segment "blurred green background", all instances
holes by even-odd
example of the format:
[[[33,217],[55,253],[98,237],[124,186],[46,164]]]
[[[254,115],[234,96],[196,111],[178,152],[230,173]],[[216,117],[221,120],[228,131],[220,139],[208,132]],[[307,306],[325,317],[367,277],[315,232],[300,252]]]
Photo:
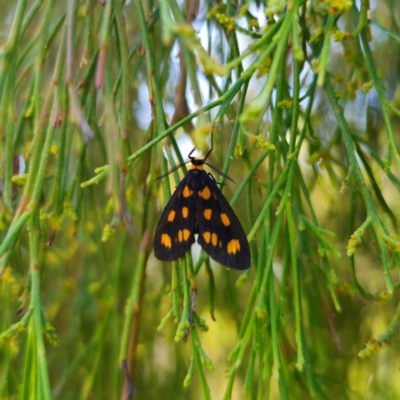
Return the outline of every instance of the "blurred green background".
[[[0,399],[127,399],[132,386],[135,399],[400,399],[399,319],[399,166],[399,94],[400,4],[396,1],[266,1],[228,2],[154,1],[0,1],[0,194]],[[214,127],[214,150],[208,160],[234,179],[221,186],[247,232],[252,254],[252,267],[243,273],[226,269],[205,256],[197,245],[183,258],[174,262],[159,262],[153,255],[153,235],[161,212],[185,172],[185,167],[157,180],[185,159],[194,146],[203,157],[209,148],[212,123]],[[197,292],[195,326],[188,320],[194,288]],[[212,171],[218,183],[226,180]]]

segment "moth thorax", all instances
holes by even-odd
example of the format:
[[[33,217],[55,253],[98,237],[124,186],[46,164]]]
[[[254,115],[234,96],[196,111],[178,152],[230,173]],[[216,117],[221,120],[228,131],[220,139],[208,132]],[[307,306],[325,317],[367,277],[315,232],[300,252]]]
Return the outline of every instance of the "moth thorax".
[[[196,169],[191,169],[190,174],[190,181],[194,189],[197,190],[197,189],[201,184],[202,186],[202,179],[201,179],[203,171]]]
[[[195,166],[200,166],[204,165],[204,159],[196,158],[195,158],[191,160],[192,165]]]

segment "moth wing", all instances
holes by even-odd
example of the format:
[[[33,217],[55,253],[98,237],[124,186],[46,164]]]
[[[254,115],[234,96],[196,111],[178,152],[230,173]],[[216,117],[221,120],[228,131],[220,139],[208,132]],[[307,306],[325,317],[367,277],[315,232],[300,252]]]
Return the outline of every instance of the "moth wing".
[[[154,237],[154,253],[156,258],[163,261],[171,261],[177,259],[188,251],[194,241],[194,233],[196,225],[196,211],[194,199],[194,190],[189,180],[185,177],[178,186],[161,215]]]
[[[202,186],[197,189],[196,198],[196,206],[198,225],[198,242],[203,248],[214,260],[227,267],[239,270],[249,269],[251,260],[250,250],[246,235],[240,222],[233,210],[213,180],[207,175],[207,179],[203,178],[202,182]]]

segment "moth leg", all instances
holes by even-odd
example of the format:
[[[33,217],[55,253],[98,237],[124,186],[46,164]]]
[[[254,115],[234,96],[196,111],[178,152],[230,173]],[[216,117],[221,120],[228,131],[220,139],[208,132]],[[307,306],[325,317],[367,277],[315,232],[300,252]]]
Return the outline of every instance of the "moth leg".
[[[215,183],[221,185],[225,185],[225,183],[219,182],[216,181],[214,176],[210,173],[208,173],[208,175],[214,182]]]

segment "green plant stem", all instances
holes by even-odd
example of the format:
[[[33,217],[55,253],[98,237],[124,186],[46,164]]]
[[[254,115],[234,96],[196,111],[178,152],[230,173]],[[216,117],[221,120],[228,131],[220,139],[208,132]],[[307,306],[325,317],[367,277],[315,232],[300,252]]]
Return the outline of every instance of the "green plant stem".
[[[27,0],[19,0],[17,3],[17,7],[12,25],[8,39],[7,44],[3,46],[0,51],[0,58],[4,56],[9,52],[13,50],[15,45],[17,44],[22,31],[23,33],[23,29],[21,29],[22,24],[25,10],[27,4]]]
[[[377,27],[389,37],[394,40],[399,44],[400,44],[400,36],[389,30],[384,27],[376,21],[368,19],[367,22],[376,27]],[[369,0],[362,0],[366,2]]]
[[[270,212],[270,207],[274,198],[277,194],[284,184],[289,170],[285,169],[276,182],[273,189],[269,194],[267,200],[264,205],[261,211],[250,232],[247,237],[249,241],[252,240],[253,237],[263,221],[267,213]]]
[[[400,302],[397,306],[396,311],[391,320],[387,328],[380,334],[378,336],[376,340],[370,340],[367,345],[363,350],[359,351],[358,356],[363,357],[371,355],[372,351],[378,352],[380,349],[383,343],[389,344],[393,336],[396,332],[398,328],[400,321]]]
[[[328,16],[326,25],[324,29],[324,39],[322,49],[318,58],[317,70],[316,71],[318,75],[317,85],[321,87],[324,85],[325,78],[326,72],[326,67],[329,61],[330,53],[331,32],[333,28],[336,17],[333,13]]]
[[[278,315],[276,307],[275,296],[275,290],[274,288],[275,284],[274,280],[275,280],[274,276],[272,272],[272,264],[268,274],[268,288],[262,287],[261,295],[265,295],[265,292],[268,292],[269,308],[270,315],[271,335],[273,357],[273,361],[272,376],[279,381],[283,378],[280,373],[281,365],[279,346],[278,337]]]
[[[296,334],[295,332],[297,351],[297,355],[296,368],[302,371],[304,364],[305,360],[304,359],[302,343],[303,343],[302,336],[302,319],[301,306],[300,283],[300,279],[298,266],[297,259],[296,249],[295,226],[292,210],[292,206],[291,201],[288,201],[286,205],[286,212],[288,224],[288,228],[290,245],[290,255],[293,274],[294,304],[295,312],[295,316]]]
[[[198,334],[196,329],[192,327],[191,331],[192,341],[193,357],[199,376],[200,383],[203,399],[207,400],[211,400],[210,390],[208,386],[206,378],[204,372],[202,363],[199,349],[200,347]]]
[[[350,270],[352,277],[351,285],[353,291],[357,290],[361,296],[367,299],[380,300],[380,298],[378,294],[371,293],[366,291],[360,284],[357,278],[355,267],[355,259],[354,254],[349,257],[350,263]],[[356,205],[357,192],[354,190],[352,190],[350,199],[349,222],[349,237],[355,230]]]
[[[121,113],[121,137],[122,141],[121,146],[124,152],[123,162],[126,163],[126,158],[128,154],[125,154],[128,150],[126,146],[126,140],[128,136],[129,128],[129,62],[128,45],[126,31],[125,20],[123,12],[122,7],[118,9],[117,20],[117,24],[118,32],[121,43],[120,47],[121,51],[121,105],[120,109]],[[117,2],[117,5],[121,4]]]
[[[230,143],[222,170],[227,175],[229,168],[230,164],[233,157],[234,152],[236,144],[237,144],[240,126],[240,116],[243,110],[245,102],[248,85],[247,81],[243,86],[243,88],[240,94],[240,99],[238,108],[235,120],[232,131]],[[225,177],[221,176],[221,183],[225,183]]]
[[[183,294],[181,290],[182,285],[179,273],[179,265],[177,261],[172,262],[172,271],[171,290],[175,322],[178,322],[179,318],[180,310],[180,306],[182,302]]]
[[[41,8],[43,4],[44,0],[36,0],[27,13],[23,21],[21,29],[21,36],[23,35],[35,16],[37,15],[37,13]]]
[[[400,155],[397,148],[395,141],[388,111],[388,101],[385,95],[384,89],[373,59],[371,51],[370,46],[366,37],[365,31],[361,31],[360,36],[361,42],[363,47],[365,58],[368,68],[370,76],[374,82],[379,101],[381,108],[387,136],[388,136],[389,147],[390,151],[394,154],[398,167],[400,167]],[[390,154],[387,156],[390,157]]]
[[[190,322],[189,322],[191,306],[191,300],[189,283],[188,270],[187,262],[185,257],[181,257],[182,267],[182,272],[183,278],[182,276],[183,296],[183,309],[178,327],[175,336],[175,341],[177,342],[183,339],[186,340],[187,336],[190,331]],[[192,355],[195,357],[195,354]]]
[[[35,142],[27,183],[19,205],[7,234],[0,248],[0,258],[7,252],[11,252],[25,223],[33,211],[37,210],[45,177],[46,169],[54,133],[54,127],[52,121],[54,120],[57,110],[57,104],[54,99],[52,112],[47,131],[40,134],[40,139]],[[2,263],[2,268],[6,265]]]
[[[368,29],[368,16],[369,4],[369,0],[361,0],[360,3],[360,13],[359,20],[358,24],[356,28],[352,33],[351,36],[353,39],[357,39],[359,35],[363,30],[364,28]],[[355,4],[353,4],[353,8],[356,8]]]
[[[325,87],[339,126],[341,130],[350,167],[355,180],[364,202],[368,214],[372,219],[372,225],[373,229],[376,233],[378,244],[378,249],[382,262],[386,286],[389,293],[393,293],[393,284],[388,265],[386,251],[381,235],[381,232],[388,233],[386,229],[382,224],[376,210],[371,197],[365,185],[365,182],[354,152],[355,145],[352,139],[352,136],[346,120],[344,117],[343,112],[336,98],[333,87],[329,79],[325,79]]]
[[[227,69],[232,69],[241,63],[247,57],[257,51],[262,50],[261,54],[257,57],[256,61],[252,63],[250,67],[246,69],[242,76],[244,80],[249,80],[254,73],[256,72],[257,68],[261,67],[266,58],[271,54],[277,45],[278,42],[275,37],[281,28],[284,18],[280,19],[265,32],[261,39],[257,42],[249,49],[239,56],[230,61],[227,65]],[[266,44],[269,46],[265,49]]]
[[[145,233],[141,244],[136,266],[134,273],[130,295],[125,310],[125,315],[119,357],[120,364],[128,358],[129,338],[132,326],[134,313],[139,311],[140,307],[140,293],[144,270],[147,258],[147,254],[150,238],[150,233],[147,229]]]
[[[241,119],[243,121],[256,117],[259,125],[260,122],[260,117],[266,109],[269,103],[272,91],[277,79],[279,67],[282,61],[285,57],[285,51],[287,44],[287,39],[290,32],[293,17],[297,12],[300,2],[299,0],[295,0],[292,8],[286,13],[282,26],[279,31],[274,37],[274,42],[277,42],[276,48],[271,67],[270,68],[267,82],[257,97],[245,111]]]
[[[223,399],[227,400],[231,399],[232,395],[232,390],[236,371],[239,367],[244,357],[245,351],[251,339],[254,327],[256,315],[253,313],[246,328],[245,332],[243,336],[238,343],[238,347],[236,350],[236,355],[233,361],[233,365],[232,365],[227,373],[228,381]]]
[[[30,332],[34,339],[32,346],[34,347],[33,362],[36,363],[37,373],[35,375],[35,367],[31,370],[33,374],[30,378],[37,379],[36,392],[36,398],[41,398],[47,400],[52,399],[47,364],[45,353],[46,354],[43,337],[42,305],[40,295],[40,274],[41,270],[39,258],[40,228],[39,213],[37,209],[32,215],[29,225],[30,233],[29,237],[30,241],[30,261],[31,265],[30,269],[31,279],[31,297],[30,306],[33,310],[33,330]],[[25,368],[31,368],[27,364]]]
[[[294,59],[294,69],[293,73],[294,77],[294,86],[292,104],[293,104],[292,109],[291,134],[290,137],[288,162],[289,166],[288,178],[286,182],[286,186],[285,191],[283,195],[277,212],[279,212],[285,208],[285,204],[288,198],[291,194],[293,189],[293,180],[297,164],[297,160],[298,152],[296,152],[297,127],[298,123],[299,113],[299,107],[300,103],[299,99],[300,93],[300,66],[298,61]],[[299,141],[298,146],[302,141],[304,139],[304,135],[299,135]],[[281,74],[280,76],[282,77],[285,75]]]

